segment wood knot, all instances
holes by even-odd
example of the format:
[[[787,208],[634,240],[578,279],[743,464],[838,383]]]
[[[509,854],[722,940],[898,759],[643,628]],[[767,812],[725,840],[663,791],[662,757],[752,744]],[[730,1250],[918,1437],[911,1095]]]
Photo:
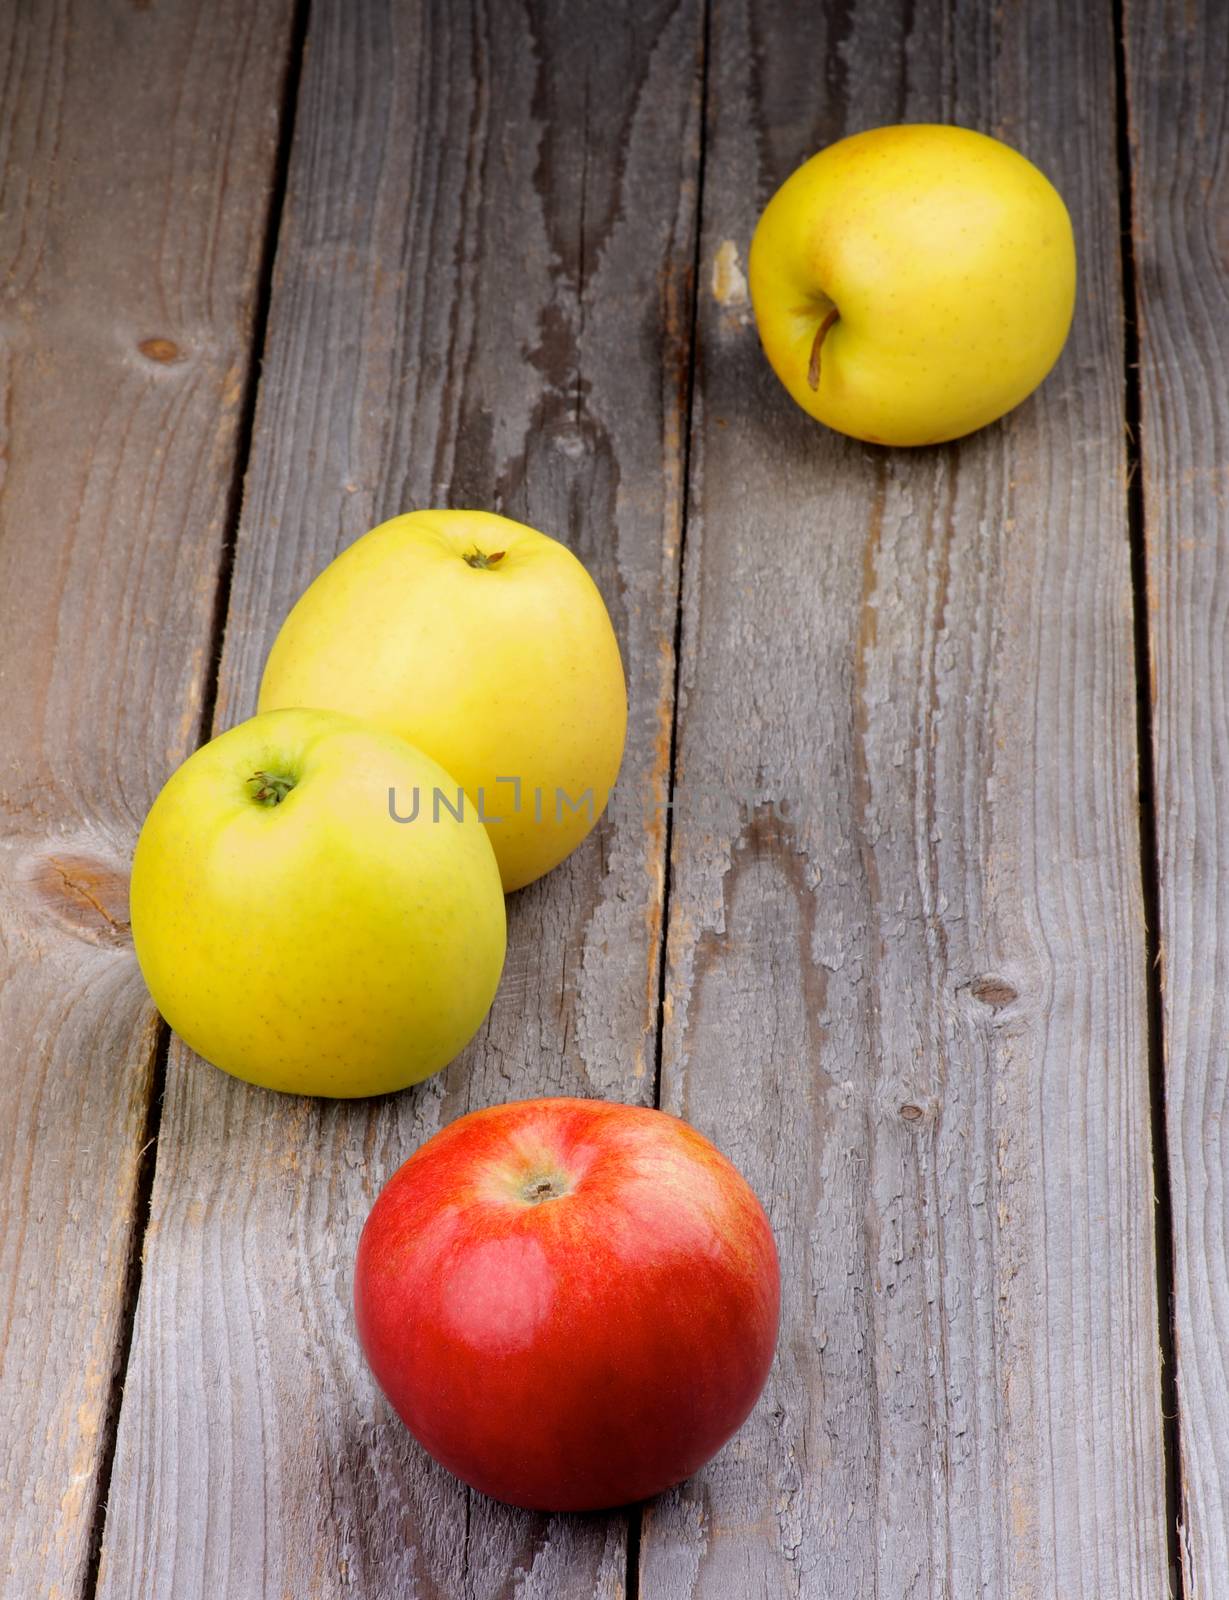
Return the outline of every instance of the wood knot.
[[[153,361],[166,364],[176,362],[183,359],[179,346],[171,340],[163,337],[153,337],[141,341],[138,347],[141,353]]]
[[[37,856],[28,871],[28,882],[37,900],[56,922],[79,938],[95,944],[115,946],[131,945],[128,899],[129,884],[127,872],[95,858],[71,854]]]
[[[996,1011],[1006,1006],[1018,998],[1018,992],[1011,984],[1000,978],[991,976],[986,976],[974,980],[970,986],[970,991],[974,998]]]
[[[924,1113],[921,1107],[912,1103],[907,1103],[900,1106],[899,1111],[900,1117],[909,1122],[916,1122],[922,1119]]]

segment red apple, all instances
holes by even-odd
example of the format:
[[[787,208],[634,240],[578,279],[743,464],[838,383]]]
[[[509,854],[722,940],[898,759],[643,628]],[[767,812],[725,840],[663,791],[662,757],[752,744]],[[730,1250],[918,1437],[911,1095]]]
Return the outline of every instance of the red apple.
[[[776,1250],[766,1214],[740,1173],[708,1140],[677,1118],[643,1107],[561,1098],[522,1102],[470,1113],[439,1132],[400,1168],[378,1198],[360,1239],[354,1287],[358,1332],[373,1374],[414,1436],[445,1467],[482,1492],[519,1506],[550,1511],[594,1509],[646,1498],[697,1471],[745,1420],[766,1381],[777,1334],[780,1286]]]

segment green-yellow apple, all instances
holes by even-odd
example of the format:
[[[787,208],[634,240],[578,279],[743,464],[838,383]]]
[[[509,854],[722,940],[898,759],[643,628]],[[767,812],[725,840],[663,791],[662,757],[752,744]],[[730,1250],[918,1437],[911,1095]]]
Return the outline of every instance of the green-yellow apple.
[[[478,1030],[495,993],[505,953],[505,911],[497,865],[483,826],[445,803],[457,784],[437,763],[395,736],[334,712],[288,710],[255,717],[198,749],[171,777],[152,806],[137,843],[131,881],[131,926],[141,971],[163,1016],[195,1051],[231,1074],[268,1088],[333,1097],[366,1096],[400,1089],[443,1067]]]
[[[565,546],[525,525],[483,511],[435,510],[399,515],[360,538],[317,577],[288,615],[271,650],[260,689],[260,710],[311,705],[350,712],[400,735],[432,756],[461,782],[472,809],[485,821],[507,891],[519,888],[547,872],[584,839],[604,807],[620,766],[626,727],[626,691],[618,645],[603,600],[587,571]]]
[[[962,127],[918,124],[879,128],[843,139],[805,162],[775,193],[758,223],[749,254],[749,286],[763,347],[776,373],[800,406],[833,429],[876,444],[919,445],[961,437],[1003,415],[1039,386],[1057,359],[1070,328],[1075,292],[1075,249],[1070,219],[1060,194],[1034,165],[1002,142]]]

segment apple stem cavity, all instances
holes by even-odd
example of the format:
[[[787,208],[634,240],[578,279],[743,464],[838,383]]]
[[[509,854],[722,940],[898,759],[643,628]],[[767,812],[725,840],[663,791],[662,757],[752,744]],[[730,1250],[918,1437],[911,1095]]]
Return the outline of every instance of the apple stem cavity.
[[[268,807],[278,806],[295,786],[297,779],[257,770],[247,781],[251,787],[251,798],[255,803]]]
[[[548,1200],[560,1197],[568,1192],[570,1186],[565,1178],[559,1174],[534,1174],[521,1185],[520,1196],[527,1204],[536,1205]]]
[[[833,325],[839,318],[839,311],[833,306],[824,316],[818,326],[812,346],[808,371],[808,382],[811,389],[816,392],[819,386],[821,371],[821,354],[824,341]]]
[[[487,554],[476,547],[462,557],[474,569],[492,569],[502,560],[506,552],[502,550]]]

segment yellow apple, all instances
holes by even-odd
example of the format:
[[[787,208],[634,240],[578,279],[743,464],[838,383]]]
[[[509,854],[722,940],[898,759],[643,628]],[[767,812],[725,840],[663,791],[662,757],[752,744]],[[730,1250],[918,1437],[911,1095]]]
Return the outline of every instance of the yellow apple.
[[[779,378],[802,409],[836,430],[876,444],[919,445],[958,438],[1005,414],[1041,383],[1059,356],[1070,326],[1075,294],[1075,251],[1070,219],[1060,194],[1035,166],[1004,143],[953,125],[902,125],[855,134],[821,151],[793,173],[771,199],[755,231],[749,256],[749,285],[763,348]]]
[[[505,952],[505,911],[497,865],[483,826],[434,801],[434,791],[455,795],[455,781],[432,760],[394,736],[333,712],[290,710],[254,717],[196,751],[171,777],[152,806],[137,843],[131,881],[131,927],[141,969],[160,1012],[191,1048],[229,1073],[267,1088],[334,1097],[365,1096],[398,1090],[440,1069],[461,1049],[481,1024],[496,990]]]
[[[260,710],[310,705],[348,711],[400,735],[432,756],[459,780],[474,812],[485,821],[507,891],[519,888],[550,870],[586,836],[603,809],[620,766],[626,727],[626,691],[618,645],[602,597],[583,566],[565,546],[525,525],[483,511],[433,510],[397,516],[360,538],[319,575],[292,609],[273,645],[260,687]]]

